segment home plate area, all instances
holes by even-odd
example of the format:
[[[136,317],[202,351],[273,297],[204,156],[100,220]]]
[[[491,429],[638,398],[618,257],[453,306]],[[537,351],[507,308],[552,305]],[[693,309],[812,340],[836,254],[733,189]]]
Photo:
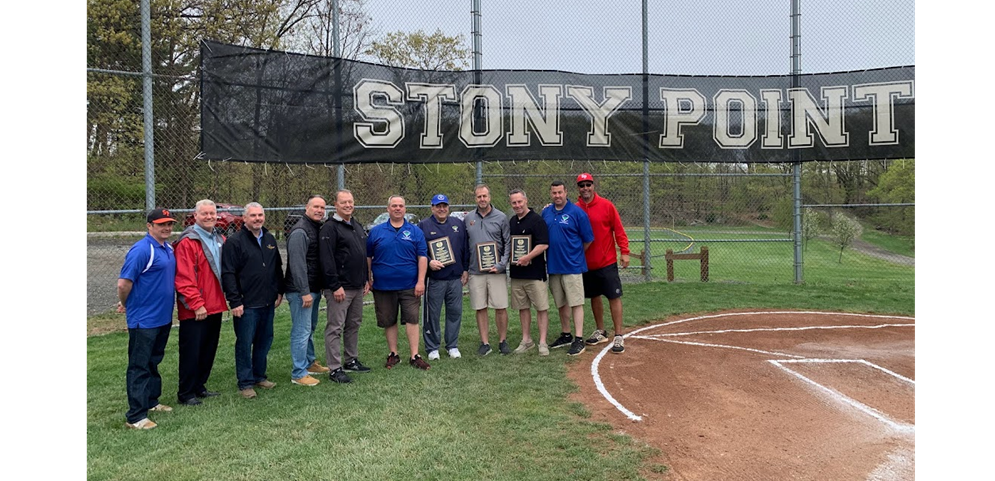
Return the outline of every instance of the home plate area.
[[[592,410],[594,419],[612,423],[622,431],[661,449],[660,463],[670,468],[664,474],[646,473],[648,477],[676,480],[773,480],[778,479],[895,480],[914,479],[915,419],[915,319],[911,317],[831,312],[785,311],[724,312],[673,319],[627,332],[625,354],[610,354],[610,343],[585,361],[572,366],[570,377],[582,387],[575,396]]]

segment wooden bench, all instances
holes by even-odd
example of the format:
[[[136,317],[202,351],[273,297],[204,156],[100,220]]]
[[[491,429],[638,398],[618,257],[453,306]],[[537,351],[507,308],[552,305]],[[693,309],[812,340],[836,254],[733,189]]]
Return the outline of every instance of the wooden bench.
[[[702,246],[699,253],[674,254],[672,250],[668,249],[665,257],[666,261],[667,277],[668,282],[673,282],[675,278],[673,264],[674,260],[700,260],[700,276],[702,282],[707,282],[709,275],[709,255],[707,246]]]

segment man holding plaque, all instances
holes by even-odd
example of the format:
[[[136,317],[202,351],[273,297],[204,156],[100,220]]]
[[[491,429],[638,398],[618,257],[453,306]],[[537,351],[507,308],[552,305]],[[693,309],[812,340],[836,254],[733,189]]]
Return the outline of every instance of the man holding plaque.
[[[587,271],[585,252],[595,238],[588,217],[584,211],[568,200],[564,183],[560,181],[553,181],[550,191],[552,204],[541,212],[549,231],[549,248],[547,252],[547,265],[550,287],[559,312],[562,330],[561,335],[550,347],[557,348],[570,344],[568,355],[578,355],[586,350],[583,336],[583,316],[584,294],[582,274]],[[570,335],[569,320],[572,316],[575,336]]]
[[[490,353],[488,308],[495,309],[495,317],[499,338],[499,349],[502,354],[512,353],[506,341],[508,322],[507,312],[508,296],[506,274],[510,253],[510,233],[508,220],[506,214],[492,207],[489,186],[479,185],[474,189],[477,208],[464,218],[470,250],[469,285],[471,306],[476,312],[476,318],[481,340],[478,355],[486,355]]]
[[[445,332],[445,348],[451,358],[461,358],[458,348],[458,340],[462,316],[462,288],[467,283],[470,258],[465,224],[462,220],[450,216],[448,196],[440,193],[431,198],[432,215],[418,223],[428,243],[428,276],[424,304],[423,338],[429,361],[439,359],[440,335],[440,319],[443,303],[446,311]]]
[[[630,253],[627,235],[622,224],[619,212],[612,202],[595,193],[593,176],[589,173],[583,173],[576,177],[580,195],[576,204],[588,214],[595,240],[585,254],[587,260],[588,270],[583,276],[585,296],[591,299],[591,306],[597,327],[585,343],[589,345],[596,345],[609,341],[605,328],[602,295],[608,299],[614,330],[612,353],[620,354],[624,352],[623,331],[622,286],[619,274],[619,264],[616,255],[616,242],[621,253],[621,265],[624,269],[630,263]]]
[[[511,308],[518,309],[522,331],[522,342],[513,352],[521,355],[536,345],[531,336],[531,306],[536,307],[539,336],[538,353],[543,356],[550,354],[547,342],[548,320],[548,290],[545,253],[549,243],[548,230],[544,220],[528,206],[526,193],[518,188],[510,193],[509,198],[514,214],[509,221],[511,236],[510,276],[511,280]]]

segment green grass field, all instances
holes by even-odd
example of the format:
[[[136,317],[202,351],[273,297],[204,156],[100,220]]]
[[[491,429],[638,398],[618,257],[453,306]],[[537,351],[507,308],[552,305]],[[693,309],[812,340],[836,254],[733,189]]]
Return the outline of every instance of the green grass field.
[[[460,343],[464,358],[435,360],[427,373],[402,364],[390,371],[382,368],[387,352],[382,330],[376,327],[371,306],[366,308],[360,343],[361,360],[375,369],[372,373],[355,375],[353,384],[339,385],[326,380],[311,389],[289,383],[289,312],[285,305],[278,309],[275,324],[276,337],[269,358],[269,375],[279,386],[251,400],[241,399],[235,386],[232,324],[226,321],[209,387],[223,393],[198,407],[176,407],[173,413],[151,413],[159,428],[143,433],[124,428],[127,333],[117,332],[87,338],[87,473],[92,480],[156,479],[186,480],[323,479],[359,480],[370,479],[656,479],[668,468],[658,462],[660,451],[603,423],[593,422],[584,406],[568,400],[575,388],[565,374],[572,363],[589,361],[589,353],[570,359],[561,348],[542,358],[534,351],[522,356],[475,355],[479,337],[472,313],[465,304]],[[894,264],[848,250],[839,263],[839,251],[824,241],[812,241],[805,250],[805,284],[793,285],[792,243],[711,242],[711,282],[699,283],[697,261],[675,262],[678,281],[626,284],[624,302],[627,327],[637,327],[676,315],[691,315],[730,309],[801,309],[915,315],[914,267]],[[177,333],[174,329],[162,365],[165,404],[174,404],[177,379]],[[741,232],[725,229],[694,232],[696,239],[756,238],[757,229]],[[517,313],[510,313],[509,343],[515,348],[521,338]],[[315,340],[319,360],[324,360],[323,312]],[[92,318],[90,322],[125,324],[122,316],[113,314]],[[665,276],[663,258],[653,259],[657,277]],[[551,311],[551,338],[557,331],[560,319]],[[587,308],[585,334],[593,329],[593,317]],[[656,242],[653,249],[682,249]],[[492,345],[498,342],[492,320]],[[640,356],[635,348],[622,355]],[[402,335],[400,352],[408,351]]]
[[[777,284],[794,283],[794,244],[784,232],[752,226],[747,228],[697,227],[676,230],[695,240],[690,252],[698,253],[703,245],[709,248],[709,278],[711,282],[724,283]],[[850,248],[844,250],[841,261],[839,248],[822,239],[807,241],[803,251],[803,282],[810,284],[836,284],[853,285],[871,283],[914,283],[915,267],[903,265],[869,256]],[[651,260],[655,279],[666,279],[666,265],[664,255],[668,249],[678,252],[691,243],[674,231],[658,231],[652,233],[652,252],[653,256]],[[911,255],[907,247],[907,239],[894,238],[872,231],[865,231],[863,240],[886,249],[895,248],[906,255]],[[679,260],[674,262],[675,281],[697,281],[700,277],[699,261]],[[630,232],[630,248],[635,256],[643,251],[642,232]],[[638,275],[632,270],[629,275]]]

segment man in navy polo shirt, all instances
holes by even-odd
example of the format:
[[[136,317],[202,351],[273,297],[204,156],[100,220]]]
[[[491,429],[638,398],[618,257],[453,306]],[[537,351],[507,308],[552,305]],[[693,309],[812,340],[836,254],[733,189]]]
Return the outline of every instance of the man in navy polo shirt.
[[[147,214],[147,235],[132,246],[126,255],[117,284],[118,303],[117,312],[125,314],[129,333],[128,364],[126,379],[126,388],[129,405],[126,426],[133,429],[145,430],[155,428],[157,424],[148,418],[148,411],[172,411],[171,407],[159,403],[162,387],[158,366],[163,359],[172,323],[174,300],[174,288],[176,261],[172,247],[167,241],[176,222],[168,210],[157,208]]]
[[[559,312],[562,330],[560,337],[549,346],[555,348],[570,344],[569,355],[577,355],[585,351],[585,343],[583,337],[583,315],[584,295],[582,274],[587,271],[585,252],[594,239],[592,228],[588,217],[582,209],[568,200],[564,182],[556,181],[551,184],[550,192],[553,203],[542,211],[542,216],[548,227],[549,245],[547,252],[547,265],[550,287]],[[570,336],[568,320],[572,317],[574,322],[575,336]]]
[[[432,215],[422,220],[419,225],[428,243],[446,237],[449,242],[451,259],[430,259],[428,266],[428,283],[426,290],[424,306],[425,310],[423,332],[424,341],[429,360],[439,359],[440,335],[440,320],[443,303],[446,309],[445,332],[445,346],[450,357],[455,358],[461,357],[458,347],[458,338],[462,320],[463,288],[468,281],[469,257],[468,240],[464,222],[450,215],[449,200],[445,194],[437,194],[431,200]]]
[[[405,325],[410,351],[409,365],[427,371],[430,366],[419,356],[419,328],[418,324],[420,297],[424,294],[427,265],[427,245],[422,231],[404,218],[406,207],[404,197],[393,195],[388,200],[389,220],[373,228],[369,233],[366,246],[369,274],[378,326],[384,328],[389,350],[385,367],[390,370],[401,361],[397,352],[398,331],[397,320],[400,311],[401,324]]]

